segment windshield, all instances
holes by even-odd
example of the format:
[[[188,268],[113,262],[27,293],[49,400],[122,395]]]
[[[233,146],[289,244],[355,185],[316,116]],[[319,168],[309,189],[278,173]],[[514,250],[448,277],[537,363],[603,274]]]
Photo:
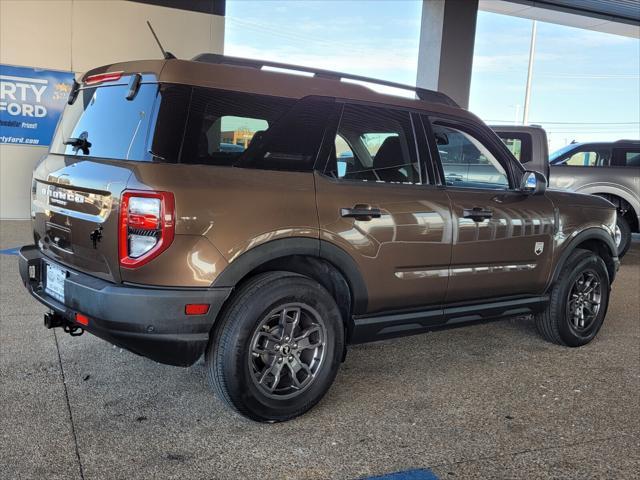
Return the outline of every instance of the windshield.
[[[550,163],[552,164],[556,163],[555,161],[569,151],[576,148],[579,145],[574,143],[575,144],[570,144],[550,154],[549,159]]]

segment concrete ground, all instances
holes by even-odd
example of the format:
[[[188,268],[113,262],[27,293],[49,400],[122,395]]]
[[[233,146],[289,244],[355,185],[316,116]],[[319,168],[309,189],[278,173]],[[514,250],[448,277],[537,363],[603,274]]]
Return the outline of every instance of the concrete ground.
[[[616,281],[606,322],[596,341],[581,349],[568,349],[549,344],[538,336],[531,320],[504,321],[351,348],[348,357],[327,397],[313,411],[291,422],[274,425],[257,424],[230,413],[208,389],[202,363],[186,369],[161,365],[113,347],[90,334],[72,338],[61,331],[44,330],[42,323],[43,308],[26,294],[18,278],[16,256],[0,255],[0,478],[87,478],[350,479],[416,468],[430,468],[440,479],[469,478],[640,478],[640,241],[636,238]],[[23,222],[0,223],[0,251],[30,242],[29,226]]]

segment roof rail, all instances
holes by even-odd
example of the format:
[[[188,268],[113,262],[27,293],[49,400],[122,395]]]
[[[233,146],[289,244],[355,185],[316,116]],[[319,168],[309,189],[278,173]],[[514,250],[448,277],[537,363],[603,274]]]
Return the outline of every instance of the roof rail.
[[[411,91],[421,100],[460,108],[456,102],[444,93],[413,86],[363,76],[344,73],[327,70],[275,62],[243,58],[211,53],[204,53],[196,56],[191,60],[206,63],[231,65],[261,69],[265,67],[277,68],[286,70],[310,73],[317,77],[337,80],[346,79],[365,82]]]

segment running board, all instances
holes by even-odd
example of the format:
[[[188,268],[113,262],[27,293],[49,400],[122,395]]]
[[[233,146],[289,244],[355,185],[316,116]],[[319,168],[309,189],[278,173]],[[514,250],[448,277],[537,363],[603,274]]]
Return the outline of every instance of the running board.
[[[473,323],[535,313],[544,309],[549,301],[549,296],[537,296],[495,300],[483,303],[452,305],[418,311],[389,313],[379,315],[353,316],[353,330],[351,334],[349,343],[363,343],[397,337],[418,334],[434,330],[452,328]]]

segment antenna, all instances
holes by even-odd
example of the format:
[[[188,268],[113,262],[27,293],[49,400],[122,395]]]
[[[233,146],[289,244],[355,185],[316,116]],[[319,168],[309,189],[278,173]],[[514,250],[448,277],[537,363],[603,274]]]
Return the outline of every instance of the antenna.
[[[152,26],[150,22],[150,21],[147,20],[147,24],[151,32],[161,51],[163,55],[163,58],[168,60],[170,59],[174,59],[176,58],[172,53],[165,51]]]

